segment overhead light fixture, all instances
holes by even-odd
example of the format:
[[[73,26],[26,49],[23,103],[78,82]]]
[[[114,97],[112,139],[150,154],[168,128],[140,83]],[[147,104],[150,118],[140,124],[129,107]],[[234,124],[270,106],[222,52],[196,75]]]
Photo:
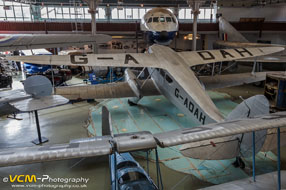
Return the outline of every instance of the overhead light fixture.
[[[112,36],[112,39],[123,39],[125,37],[123,36]]]

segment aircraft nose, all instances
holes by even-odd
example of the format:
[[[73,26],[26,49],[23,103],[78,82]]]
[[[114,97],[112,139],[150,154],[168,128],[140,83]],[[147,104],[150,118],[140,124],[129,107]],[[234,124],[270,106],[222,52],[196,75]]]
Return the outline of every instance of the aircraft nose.
[[[167,31],[164,31],[160,32],[160,40],[168,40],[169,36]]]

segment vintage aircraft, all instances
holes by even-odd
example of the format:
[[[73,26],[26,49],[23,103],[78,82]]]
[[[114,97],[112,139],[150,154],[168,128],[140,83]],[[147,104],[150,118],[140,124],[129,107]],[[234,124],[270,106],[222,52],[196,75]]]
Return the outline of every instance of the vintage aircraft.
[[[0,167],[5,167],[9,166],[34,163],[67,159],[108,155],[115,153],[115,152],[120,153],[153,149],[157,148],[157,145],[163,148],[174,146],[187,143],[194,143],[209,140],[216,138],[226,137],[254,131],[270,129],[272,128],[285,127],[286,123],[286,112],[278,112],[273,114],[268,114],[250,118],[238,119],[205,125],[202,125],[198,127],[186,129],[182,129],[160,133],[152,134],[147,131],[100,136],[91,138],[84,138],[71,140],[69,143],[64,144],[50,145],[38,147],[26,147],[1,149],[0,154]],[[112,127],[111,123],[110,112],[107,116],[103,110],[102,113],[102,131],[108,131]],[[256,98],[246,99],[251,102]],[[245,105],[244,101],[239,105]]]
[[[12,51],[30,49],[50,48],[63,47],[76,46],[90,44],[101,43],[105,43],[111,40],[111,36],[100,34],[93,35],[85,34],[87,35],[81,34],[0,34],[0,51]]]
[[[153,43],[164,45],[169,45],[175,37],[178,30],[178,22],[177,18],[172,12],[167,9],[161,8],[153,8],[147,12],[141,20],[140,25],[140,30],[144,32],[146,37],[149,44],[155,44]]]
[[[254,43],[250,42],[240,33],[227,21],[222,17],[220,17],[219,20],[219,29],[220,35],[222,38],[222,40],[216,41],[213,45],[219,48],[229,48],[248,47],[286,47],[285,45],[273,44]],[[265,62],[269,63],[273,62],[282,63],[286,63],[286,50],[279,52],[271,55],[261,56],[253,58],[249,58],[238,60],[241,62]]]
[[[144,81],[138,80],[134,74],[127,69],[126,74],[127,82],[93,86],[92,85],[56,88],[55,93],[71,99],[93,99],[110,98],[133,97],[129,102],[132,104],[137,104],[143,96],[162,94],[167,98],[176,106],[199,125],[224,122],[225,118],[221,114],[205,91],[199,80],[191,69],[192,66],[224,61],[228,61],[257,56],[265,55],[284,50],[284,48],[277,47],[244,48],[217,50],[209,50],[186,52],[174,52],[171,48],[160,45],[153,45],[148,49],[149,53],[133,54],[95,54],[79,55],[57,56],[25,56],[11,57],[7,59],[47,65],[68,65],[91,66],[133,67],[138,67],[147,68],[150,74],[149,78]],[[243,110],[239,111],[235,110],[236,114],[229,116],[228,120],[232,120],[236,118],[266,114],[268,109],[266,109],[268,104],[264,97],[258,97],[251,101],[256,103],[248,107],[238,108]],[[203,142],[205,148],[199,148],[202,152],[212,147],[212,151],[216,151],[220,146],[212,146],[212,143],[219,143],[228,148],[232,149],[234,144],[239,147],[244,146],[250,147],[248,135],[244,135],[244,138],[240,137],[229,137],[211,140],[213,141]],[[188,147],[201,146],[192,144],[184,147],[183,154],[195,157],[199,155],[201,159],[205,158],[203,154],[192,155]],[[224,157],[215,157],[215,159],[225,159],[238,154],[238,151],[231,154],[220,154]],[[228,80],[225,84],[239,80],[244,80],[227,76]],[[262,109],[257,109],[256,104],[264,106]],[[213,88],[212,84],[207,84],[207,88]],[[265,137],[260,144],[261,148],[264,142]],[[264,135],[267,132],[263,131]],[[240,77],[244,76],[240,74]]]

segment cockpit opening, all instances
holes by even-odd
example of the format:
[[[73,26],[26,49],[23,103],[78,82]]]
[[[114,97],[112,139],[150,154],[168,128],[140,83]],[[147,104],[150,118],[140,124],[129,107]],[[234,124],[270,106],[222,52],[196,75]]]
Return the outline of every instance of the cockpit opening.
[[[162,23],[166,22],[170,23],[171,22],[176,23],[175,19],[172,17],[164,17],[160,16],[162,17],[150,17],[147,22],[148,23],[152,23],[150,22],[156,23],[161,22]]]
[[[139,172],[129,172],[125,174],[120,178],[119,177],[118,183],[121,184],[128,182],[130,182],[140,180],[147,180],[146,176],[143,174]]]
[[[124,161],[122,162],[117,165],[117,169],[120,169],[126,167],[137,167],[137,164],[133,162],[129,161]]]

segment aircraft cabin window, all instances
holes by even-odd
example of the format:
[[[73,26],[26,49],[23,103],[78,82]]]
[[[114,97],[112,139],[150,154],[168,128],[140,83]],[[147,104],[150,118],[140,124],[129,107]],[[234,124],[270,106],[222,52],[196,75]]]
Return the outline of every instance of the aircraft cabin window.
[[[171,17],[166,17],[166,21],[168,22],[172,22],[172,21]]]
[[[159,17],[153,17],[153,22],[159,22]]]
[[[165,22],[165,17],[160,17],[160,22]]]
[[[167,73],[165,77],[165,78],[168,83],[172,83],[173,81]]]
[[[151,16],[148,20],[148,23],[151,23],[152,22],[152,18]]]
[[[162,69],[160,69],[160,72],[161,76],[165,77],[165,71]]]

